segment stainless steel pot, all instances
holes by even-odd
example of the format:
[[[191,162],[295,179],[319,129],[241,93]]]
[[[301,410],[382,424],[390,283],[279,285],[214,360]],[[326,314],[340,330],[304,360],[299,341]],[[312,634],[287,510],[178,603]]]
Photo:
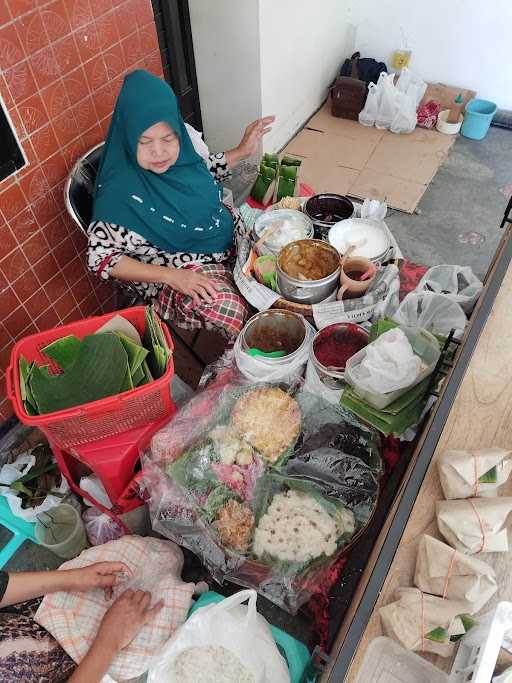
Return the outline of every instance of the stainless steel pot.
[[[351,200],[344,196],[332,193],[321,193],[308,198],[303,208],[304,213],[312,220],[315,230],[315,237],[326,240],[330,228],[337,222],[350,218],[354,212],[354,206]],[[330,217],[326,220],[322,217]]]
[[[336,249],[331,245],[325,242],[318,240],[299,240],[288,245],[281,250],[277,262],[277,279],[279,292],[286,300],[298,303],[311,305],[325,300],[338,288],[341,268],[339,264],[337,268],[331,273],[321,279],[315,280],[301,280],[291,276],[282,268],[282,258],[287,256],[287,251],[291,249],[296,245],[307,242],[310,247],[319,250],[319,259],[326,258],[327,252],[334,256],[339,263],[339,255]]]

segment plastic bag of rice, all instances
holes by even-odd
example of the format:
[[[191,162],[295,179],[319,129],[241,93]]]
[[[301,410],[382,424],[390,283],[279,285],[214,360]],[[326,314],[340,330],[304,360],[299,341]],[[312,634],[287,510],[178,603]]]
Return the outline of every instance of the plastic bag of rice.
[[[182,651],[174,661],[170,669],[169,683],[196,683],[200,681],[204,683],[255,683],[254,676],[244,666],[237,656],[222,646],[205,646],[201,647],[192,647]]]

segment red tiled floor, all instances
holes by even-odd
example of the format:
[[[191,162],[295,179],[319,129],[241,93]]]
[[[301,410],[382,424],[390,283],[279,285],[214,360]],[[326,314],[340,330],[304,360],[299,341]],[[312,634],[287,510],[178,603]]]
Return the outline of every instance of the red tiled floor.
[[[67,283],[63,276],[62,272],[59,270],[44,286],[44,290],[50,299],[51,301],[55,301],[69,291],[69,288]]]
[[[39,291],[31,297],[25,301],[25,308],[33,320],[40,315],[41,311],[45,311],[50,307],[51,303],[48,297],[44,291]]]
[[[71,110],[68,110],[53,120],[53,128],[60,148],[63,149],[73,141],[77,136],[79,134],[77,122]]]
[[[48,159],[46,161],[43,167],[44,173],[50,187],[52,188],[64,178],[67,176],[67,168],[65,160],[63,156],[59,151]]]
[[[2,259],[15,249],[17,245],[14,236],[11,231],[8,225],[5,224],[0,227],[0,260]]]
[[[48,123],[48,117],[45,106],[39,93],[35,93],[21,104],[18,108],[19,113],[22,119],[25,129],[29,135],[41,128]]]
[[[32,267],[40,283],[43,285],[53,278],[57,274],[59,270],[57,262],[51,253],[45,256]]]
[[[20,181],[20,185],[27,200],[27,202],[31,204],[36,202],[43,197],[46,197],[50,189],[50,188],[41,165],[29,171],[25,177]]]
[[[71,110],[77,123],[80,133],[85,132],[98,123],[98,116],[94,106],[92,97],[90,96],[80,102],[75,108]]]
[[[36,90],[36,83],[28,60],[25,60],[13,66],[5,71],[5,78],[11,94],[15,102],[19,103],[31,96]]]
[[[57,313],[53,307],[51,307],[35,320],[35,324],[39,331],[42,331],[54,328],[60,324],[60,319]]]
[[[77,30],[75,34],[75,38],[81,59],[84,63],[88,60],[97,55],[100,50],[100,44],[99,37],[95,23],[92,22]]]
[[[20,302],[15,292],[11,287],[6,287],[2,292],[0,298],[0,315],[2,320],[5,320],[11,313],[17,309],[20,304]]]
[[[15,339],[23,329],[28,326],[31,321],[31,318],[26,310],[23,306],[19,306],[16,311],[3,320],[6,327]]]
[[[49,46],[32,55],[29,60],[37,85],[41,89],[57,80],[60,75],[60,70],[55,55],[51,46]]]
[[[64,2],[71,26],[73,30],[91,22],[94,19],[89,0],[64,0]]]
[[[46,47],[48,43],[48,37],[42,19],[41,13],[37,9],[22,17],[16,21],[16,29],[25,53],[28,56]]]
[[[22,251],[19,247],[12,251],[9,255],[0,261],[0,269],[8,282],[13,282],[29,268],[29,264]]]
[[[50,121],[62,114],[66,110],[71,106],[71,102],[69,98],[63,81],[59,79],[59,80],[47,87],[40,93],[46,108]]]
[[[107,50],[114,44],[118,43],[120,36],[116,22],[115,13],[110,11],[109,13],[96,18],[96,26],[98,33],[99,44],[100,44],[102,50]]]
[[[53,45],[53,50],[58,64],[60,68],[61,75],[65,75],[78,67],[81,63],[80,55],[73,35],[71,34]]]
[[[31,209],[27,207],[27,208],[10,221],[10,226],[13,234],[18,243],[21,244],[30,238],[39,229],[34,215]]]
[[[71,28],[67,13],[65,9],[63,0],[56,0],[56,1],[44,7],[44,8],[41,12],[42,19],[48,36],[51,42],[55,41],[70,34]]]
[[[85,97],[89,95],[89,90],[83,66],[82,66],[62,78],[71,106],[75,105]]]
[[[2,67],[6,69],[21,61],[24,57],[24,51],[14,23],[1,27],[0,30],[0,52],[2,63]]]
[[[31,142],[37,157],[40,162],[43,162],[56,152],[60,148],[53,128],[50,123],[38,131],[31,136]]]
[[[61,320],[63,320],[77,307],[77,303],[71,291],[61,297],[54,303],[54,307],[59,316]]]
[[[13,283],[13,288],[18,298],[22,303],[36,292],[40,291],[40,284],[33,270],[29,268]]]
[[[0,195],[0,205],[2,214],[7,221],[17,215],[26,205],[26,201],[19,183],[14,183],[11,187],[3,191]]]
[[[28,241],[23,244],[23,251],[30,264],[34,264],[49,253],[50,248],[45,238],[42,230],[38,230]]]

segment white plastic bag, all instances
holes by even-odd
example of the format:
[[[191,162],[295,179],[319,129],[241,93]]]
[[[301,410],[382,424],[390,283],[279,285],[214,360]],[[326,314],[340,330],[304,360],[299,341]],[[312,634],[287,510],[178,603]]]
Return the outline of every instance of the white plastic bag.
[[[352,370],[352,377],[363,390],[381,394],[386,394],[406,387],[413,386],[421,370],[421,359],[415,354],[407,337],[401,329],[395,328],[379,336],[377,340],[367,346],[365,356],[359,365],[355,366]]]
[[[397,109],[397,92],[393,82],[394,74],[390,74],[383,78],[381,73],[381,77],[379,80],[379,107],[376,118],[375,125],[377,129],[389,129],[395,117]]]
[[[454,338],[461,338],[468,320],[460,305],[445,295],[431,292],[421,292],[413,291],[406,296],[393,316],[393,320],[403,325],[423,328],[434,334],[446,336],[450,333],[451,329],[455,329]]]
[[[415,93],[405,93],[397,92],[397,107],[395,115],[391,123],[390,130],[392,133],[399,134],[407,134],[413,132],[417,124],[417,119]]]
[[[481,292],[483,286],[482,282],[478,279],[469,266],[465,267],[454,265],[438,265],[428,270],[422,278],[417,286],[416,291],[429,291],[442,294],[446,296],[460,305],[466,314],[470,314]]]
[[[396,88],[400,92],[414,95],[415,110],[418,107],[426,91],[427,85],[419,76],[406,67],[404,67],[401,72],[398,80],[396,84]]]
[[[278,650],[266,621],[257,611],[256,606],[257,593],[253,590],[243,590],[218,603],[198,609],[176,632],[166,644],[150,669],[148,675],[148,683],[182,683],[182,679],[177,678],[174,669],[174,662],[185,651],[191,648],[221,647],[236,657],[242,665],[252,676],[255,683],[290,683],[290,678],[286,663]],[[247,608],[242,605],[249,600]]]
[[[363,203],[360,210],[360,217],[364,219],[369,219],[379,221],[384,221],[387,214],[387,202],[381,202],[378,200],[366,198]]]
[[[376,118],[378,113],[379,105],[378,87],[373,83],[369,83],[368,92],[364,108],[359,114],[359,122],[363,125],[371,127],[375,125]]]
[[[112,503],[110,500],[102,482],[96,475],[93,474],[80,478],[80,488],[91,496],[96,501],[100,504],[109,509],[112,508]],[[84,497],[84,504],[93,508],[93,503],[90,502]]]
[[[206,161],[209,156],[209,149],[203,139],[202,134],[189,124],[185,123],[186,128],[193,145],[196,152],[200,156]]]
[[[64,476],[61,477],[61,483],[55,490],[56,495],[49,494],[38,507],[22,509],[22,499],[10,489],[10,485],[29,472],[32,467],[35,463],[35,456],[29,452],[21,455],[17,458],[15,462],[3,465],[0,470],[0,495],[5,496],[12,514],[28,522],[37,522],[37,515],[49,510],[54,507],[61,504],[63,495],[69,492],[69,486]]]
[[[270,360],[260,356],[250,356],[242,350],[241,343],[242,335],[237,338],[234,348],[234,356],[237,367],[243,376],[252,383],[269,382],[290,381],[303,375],[309,355],[310,342],[316,332],[312,325],[305,319],[306,336],[300,348],[296,352],[292,360],[289,356],[282,359],[276,359]]]

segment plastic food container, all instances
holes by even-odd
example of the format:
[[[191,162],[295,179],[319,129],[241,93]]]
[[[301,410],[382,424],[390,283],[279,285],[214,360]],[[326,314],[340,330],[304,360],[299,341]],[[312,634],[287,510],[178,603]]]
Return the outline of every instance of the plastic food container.
[[[259,246],[257,250],[259,255],[271,254],[277,256],[280,250],[291,242],[303,239],[312,239],[314,232],[313,222],[301,211],[290,209],[274,209],[266,212],[259,216],[254,225],[254,238],[256,242],[262,237],[265,231],[277,225],[282,224],[282,228],[278,227],[274,233],[270,235],[264,243]]]
[[[451,109],[447,109],[440,112],[438,116],[436,127],[438,131],[444,134],[451,135],[455,135],[460,131],[464,118],[463,113],[460,114],[458,122],[454,123],[448,123],[447,119]]]
[[[346,360],[368,344],[368,333],[359,325],[352,323],[335,323],[320,330],[313,338],[310,350],[310,357],[313,365],[322,383],[332,389],[340,390],[345,386],[345,372]],[[323,347],[327,344],[332,345],[331,354],[338,346],[340,351],[339,361],[334,365],[321,362]]]
[[[48,363],[48,358],[41,353],[41,349],[58,339],[74,333],[80,339],[95,332],[112,318],[120,314],[136,327],[142,336],[145,328],[145,306],[130,308],[68,324],[23,338],[14,345],[11,354],[11,361],[6,373],[7,392],[18,418],[24,423],[41,429],[51,441],[61,448],[87,443],[124,432],[171,415],[175,410],[175,405],[171,397],[171,382],[175,371],[172,356],[164,375],[150,383],[120,394],[49,414],[30,416],[24,411],[19,378],[19,361],[22,354],[29,362],[34,361],[41,365]],[[168,327],[161,322],[162,331],[172,351],[174,347]]]
[[[335,248],[325,242],[318,240],[301,240],[292,243],[281,249],[277,263],[277,279],[279,291],[286,300],[304,304],[314,304],[325,300],[337,290],[341,268],[338,254]],[[329,259],[333,268],[329,274],[317,280],[309,279],[299,279],[291,275],[285,270],[287,261],[296,249],[301,249],[306,246],[320,263],[326,263]]]
[[[366,355],[367,347],[358,352],[347,361],[345,373],[345,381],[351,385],[357,395],[370,405],[378,409],[385,408],[432,373],[440,357],[440,351],[437,339],[429,332],[420,328],[407,327],[400,325],[400,329],[404,332],[412,346],[414,353],[420,357],[426,366],[419,374],[415,381],[407,387],[383,394],[374,393],[359,386],[353,374],[353,369],[360,364]]]
[[[35,530],[35,535],[39,544],[45,547],[61,558],[70,559],[78,556],[87,546],[87,539],[84,525],[77,510],[73,506],[64,503],[39,515]]]
[[[328,236],[329,243],[335,247],[340,254],[344,254],[351,245],[356,247],[351,253],[351,257],[364,257],[375,263],[382,263],[386,258],[391,246],[385,223],[369,219],[353,218],[339,222],[330,229]]]
[[[448,676],[421,656],[404,648],[392,639],[384,636],[380,636],[371,641],[368,647],[356,679],[356,683],[448,683]]]
[[[318,238],[326,239],[329,229],[338,222],[350,218],[354,212],[354,206],[351,200],[344,196],[332,193],[322,193],[309,198],[304,205],[304,212],[313,222]]]

